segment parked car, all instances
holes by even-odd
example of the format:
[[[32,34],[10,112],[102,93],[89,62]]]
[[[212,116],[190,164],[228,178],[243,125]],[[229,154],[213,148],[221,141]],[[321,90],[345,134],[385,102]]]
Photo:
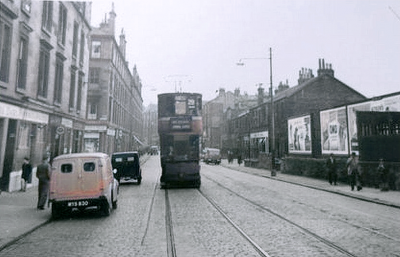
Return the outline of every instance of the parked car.
[[[59,156],[53,159],[50,186],[50,190],[49,199],[52,205],[52,217],[56,218],[64,214],[70,213],[75,209],[80,210],[84,210],[88,208],[96,208],[106,216],[110,214],[111,209],[116,209],[119,190],[119,183],[114,177],[113,171],[110,158],[107,154],[101,153],[77,153],[73,154],[68,154]]]
[[[150,149],[150,154],[153,155],[158,155],[159,151],[158,146],[151,146]]]
[[[207,148],[205,149],[204,162],[207,164],[212,163],[216,164],[220,164],[221,162],[221,157],[220,150],[215,148]]]
[[[136,180],[139,185],[141,183],[142,177],[140,163],[139,153],[135,151],[129,152],[117,152],[112,154],[112,165],[113,169],[116,169],[116,178],[119,183],[121,179],[126,181],[131,180]]]

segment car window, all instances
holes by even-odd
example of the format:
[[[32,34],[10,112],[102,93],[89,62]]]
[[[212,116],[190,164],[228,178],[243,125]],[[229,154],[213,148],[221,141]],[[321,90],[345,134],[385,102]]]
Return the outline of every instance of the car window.
[[[122,157],[118,157],[113,160],[116,162],[122,162],[123,161]]]
[[[61,167],[61,172],[64,173],[71,173],[72,171],[72,164],[62,164]]]
[[[93,172],[95,169],[95,163],[93,162],[87,162],[85,163],[84,163],[83,167],[84,171],[89,172]]]
[[[127,159],[127,161],[132,161],[132,163],[135,159],[135,157],[133,156],[128,156]]]

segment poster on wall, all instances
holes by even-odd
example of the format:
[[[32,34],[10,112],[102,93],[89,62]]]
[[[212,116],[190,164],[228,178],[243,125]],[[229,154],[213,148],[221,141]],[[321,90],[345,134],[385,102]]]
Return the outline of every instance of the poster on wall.
[[[359,154],[358,149],[359,151],[358,144],[357,129],[357,125],[356,112],[359,111],[370,111],[371,107],[371,102],[369,101],[370,102],[365,102],[348,106],[348,111],[347,109],[348,115],[348,126],[350,145],[350,152],[354,152],[358,155]]]
[[[328,154],[332,153],[337,154],[348,154],[348,138],[347,131],[346,110],[345,106],[339,108],[333,109],[320,112],[321,138],[321,145],[323,154]]]
[[[397,95],[393,96],[385,98],[378,100],[374,100],[369,103],[371,103],[371,107],[370,111],[382,112],[386,111],[393,112],[400,112],[400,95]]]
[[[400,112],[400,95],[393,96],[377,100],[373,100],[348,106],[348,111],[347,109],[348,115],[349,132],[350,148],[350,152],[354,152],[358,154],[358,150],[359,150],[358,146],[357,127],[356,112],[362,111],[385,112],[383,111]]]
[[[310,123],[311,119],[309,114],[308,116],[304,116],[288,120],[288,139],[289,153],[302,153],[311,154],[311,144]]]

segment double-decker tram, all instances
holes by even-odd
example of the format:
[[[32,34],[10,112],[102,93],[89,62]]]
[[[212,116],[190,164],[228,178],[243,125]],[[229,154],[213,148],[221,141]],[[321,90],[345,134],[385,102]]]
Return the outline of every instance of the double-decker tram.
[[[202,95],[197,93],[166,93],[158,95],[158,130],[160,141],[160,153],[162,172],[160,180],[162,189],[168,186],[187,186],[200,187],[201,182],[200,169],[200,139],[202,132],[202,116],[201,112],[202,106]]]

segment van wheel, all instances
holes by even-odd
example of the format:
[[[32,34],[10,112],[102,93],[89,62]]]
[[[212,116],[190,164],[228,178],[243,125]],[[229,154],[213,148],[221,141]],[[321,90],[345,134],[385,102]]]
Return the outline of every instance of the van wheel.
[[[139,186],[141,183],[142,178],[138,178],[137,183]]]
[[[59,219],[61,215],[60,209],[58,205],[56,203],[52,203],[51,211],[52,215],[52,219]]]
[[[118,206],[117,203],[118,200],[116,200],[112,202],[112,207],[113,209],[117,209]]]
[[[51,211],[52,217],[52,219],[58,219],[59,217],[59,211],[55,203],[52,203]]]
[[[111,211],[110,205],[109,205],[108,201],[105,201],[101,207],[101,212],[103,216],[109,216]]]

